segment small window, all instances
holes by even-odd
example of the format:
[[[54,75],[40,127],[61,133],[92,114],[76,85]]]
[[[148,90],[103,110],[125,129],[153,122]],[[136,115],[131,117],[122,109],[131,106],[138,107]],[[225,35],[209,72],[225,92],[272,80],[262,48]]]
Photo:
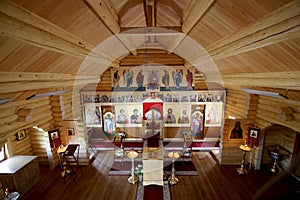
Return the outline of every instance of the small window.
[[[1,162],[7,159],[6,148],[7,150],[7,145],[5,142],[5,145],[0,148],[0,162]]]

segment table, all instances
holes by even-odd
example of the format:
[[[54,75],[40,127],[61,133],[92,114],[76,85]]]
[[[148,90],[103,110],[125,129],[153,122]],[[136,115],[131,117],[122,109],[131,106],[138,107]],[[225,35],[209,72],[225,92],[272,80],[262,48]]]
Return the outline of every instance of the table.
[[[38,157],[36,156],[14,156],[0,163],[0,178],[3,186],[4,186],[10,189],[10,191],[16,191],[20,193],[20,195],[21,195],[25,193],[31,189],[31,187],[35,185],[40,179],[40,172],[39,168]]]

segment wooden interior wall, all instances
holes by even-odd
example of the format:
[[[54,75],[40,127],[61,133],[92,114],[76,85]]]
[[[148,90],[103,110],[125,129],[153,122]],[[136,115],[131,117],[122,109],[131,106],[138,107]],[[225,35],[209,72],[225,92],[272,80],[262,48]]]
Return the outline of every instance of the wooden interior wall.
[[[76,94],[72,95],[72,92],[70,92],[57,96],[53,96],[50,98],[52,107],[53,117],[55,123],[55,127],[59,129],[62,142],[63,145],[67,145],[70,143],[76,143],[80,144],[80,148],[79,159],[80,164],[84,165],[88,164],[89,159],[88,155],[87,134],[86,127],[84,122],[80,120],[82,117],[82,107],[80,103],[80,95]],[[52,150],[52,163],[53,167],[52,168],[60,164],[58,158],[57,152],[54,150]],[[68,136],[67,130],[71,128],[75,130],[76,136]],[[76,109],[72,110],[73,108],[72,101],[77,106]],[[79,119],[74,119],[74,116],[80,116]]]
[[[239,148],[239,146],[245,141],[239,140],[229,140],[230,128],[230,122],[229,115],[230,117],[234,117],[237,119],[247,119],[250,100],[250,97],[245,92],[234,90],[227,90],[225,106],[225,121],[223,129],[223,133],[221,135],[221,143],[220,158],[221,164],[240,164],[242,159],[242,152]],[[246,154],[248,160],[249,155],[250,154]]]
[[[31,137],[28,131],[26,130],[25,129],[26,137],[18,142],[16,135],[11,136],[8,140],[8,144],[7,142],[10,152],[9,150],[9,154],[10,156],[17,155],[33,155],[33,150],[31,144]]]
[[[269,146],[280,145],[289,151],[290,153],[288,157],[285,157],[285,159],[279,162],[279,163],[283,170],[289,171],[290,169],[291,160],[294,148],[295,141],[296,137],[296,133],[295,131],[285,127],[277,125],[268,128],[265,132],[263,145],[264,145],[261,161],[262,161],[261,164],[266,165],[270,165],[272,164],[274,160],[268,155]]]
[[[257,114],[255,119],[255,123],[259,128],[263,129],[267,127],[272,124],[277,124],[288,127],[296,131],[300,131],[300,102],[292,100],[275,98],[263,96],[260,95],[258,99],[258,105]]]
[[[52,113],[50,110],[51,106],[50,105],[49,97],[40,98],[31,100],[15,101],[17,102],[8,103],[1,106],[0,111],[0,142],[6,142],[7,139],[13,137],[17,132],[22,129],[26,129],[34,126],[38,126],[42,128],[47,128],[54,125],[53,120]],[[23,115],[26,115],[25,119]]]
[[[253,167],[256,169],[260,169],[261,159],[267,160],[264,162],[269,162],[272,160],[262,152],[264,148],[263,141],[267,139],[263,135],[265,130],[273,124],[279,124],[290,128],[298,132],[300,128],[299,106],[299,102],[293,100],[268,97],[260,95],[250,95],[246,93],[233,90],[228,90],[226,98],[226,102],[225,117],[233,116],[239,119],[247,119],[250,125],[252,125],[261,129],[260,142],[258,147],[253,147],[252,151],[247,154],[247,161],[252,163]],[[228,142],[229,126],[230,119],[226,119],[225,121],[222,138],[220,155],[221,155],[221,164],[235,164],[240,163],[241,159],[241,151],[238,147],[242,142],[236,143],[229,141]],[[288,137],[283,138],[283,135],[278,135],[277,139],[288,142],[290,145],[294,143],[293,139],[296,135],[295,133]],[[289,162],[286,161],[285,166],[289,166]],[[272,140],[268,142],[275,144]]]
[[[71,120],[66,120],[62,122],[62,126],[60,127],[60,131],[62,136],[66,142],[68,144],[72,143],[73,144],[80,144],[80,149],[78,158],[79,160],[80,165],[88,165],[89,161],[89,154],[88,150],[89,146],[88,141],[87,130],[86,128],[85,121],[81,120],[75,120],[77,121]],[[74,136],[69,136],[68,133],[68,129],[71,129],[69,128],[74,129]]]
[[[69,92],[62,94],[63,100],[62,107],[63,107],[62,111],[64,118],[62,119],[67,120],[81,120],[83,119],[82,110],[82,106],[80,98],[80,93],[69,91],[71,92]]]
[[[247,117],[248,111],[249,101],[249,97],[246,92],[235,90],[227,90],[226,98],[225,113],[225,118],[229,118],[229,116],[235,117],[237,119],[244,119]]]
[[[48,132],[43,131],[43,129],[39,128],[35,127],[37,128],[31,128],[27,129],[30,135],[31,140],[31,144],[32,150],[34,155],[38,156],[39,165],[40,164],[50,165],[49,164],[49,159],[48,155],[51,151],[50,149],[50,145],[49,141]]]
[[[240,164],[242,159],[242,150],[240,149],[239,148],[240,145],[244,143],[245,140],[241,139],[235,140],[231,140],[229,139],[230,129],[230,119],[225,119],[224,128],[223,127],[223,132],[221,135],[220,154],[220,158],[221,164],[225,164],[223,165],[230,164]],[[246,160],[249,161],[249,153],[247,153],[246,156]],[[246,126],[245,125],[246,133],[248,127]]]

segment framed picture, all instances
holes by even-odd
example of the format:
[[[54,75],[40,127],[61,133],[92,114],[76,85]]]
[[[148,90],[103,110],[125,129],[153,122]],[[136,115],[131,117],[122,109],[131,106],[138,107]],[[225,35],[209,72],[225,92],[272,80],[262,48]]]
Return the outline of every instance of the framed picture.
[[[255,127],[249,127],[248,130],[248,142],[250,145],[250,147],[257,146],[258,146],[259,142],[259,137],[260,129]]]
[[[204,122],[205,110],[205,106],[203,105],[192,105],[191,116],[191,122],[190,127],[191,125],[191,131],[194,137],[195,136],[199,136],[203,137],[204,127]]]
[[[229,137],[230,141],[231,139],[235,140],[234,139],[240,140],[244,138],[247,134],[247,130],[245,126],[245,125],[247,121],[242,119],[241,120],[237,119],[235,120],[230,120],[229,129]]]
[[[206,103],[205,116],[205,126],[220,126],[222,125],[223,111],[223,103],[219,102],[215,103]]]
[[[19,141],[25,138],[26,137],[26,133],[24,128],[23,130],[18,131],[17,134],[17,140]]]
[[[51,148],[54,149],[59,148],[57,147],[61,146],[61,140],[60,136],[59,129],[56,129],[48,131],[48,134]]]
[[[74,128],[69,128],[71,129],[67,129],[68,136],[75,136],[75,133]]]
[[[86,105],[85,108],[85,113],[86,125],[89,127],[101,127],[102,125],[102,120],[101,109],[99,105],[93,104],[95,105]]]

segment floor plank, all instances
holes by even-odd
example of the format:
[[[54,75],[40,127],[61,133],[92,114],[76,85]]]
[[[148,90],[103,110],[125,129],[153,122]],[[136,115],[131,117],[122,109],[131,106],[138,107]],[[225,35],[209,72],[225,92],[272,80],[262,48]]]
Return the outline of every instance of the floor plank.
[[[113,162],[113,155],[112,151],[98,151],[96,157],[92,160],[88,166],[82,166],[83,171],[77,170],[76,176],[67,176],[65,183],[59,175],[62,169],[58,168],[53,171],[49,170],[48,166],[40,166],[41,176],[41,180],[30,191],[23,195],[22,200],[29,200],[37,199],[50,200],[57,199],[64,200],[73,199],[96,200],[102,199],[121,200],[134,200],[136,197],[137,184],[132,185],[127,182],[127,176],[108,176],[109,170]],[[193,152],[193,159],[199,175],[197,176],[178,176],[179,180],[178,184],[170,187],[172,200],[178,200],[187,199],[191,200],[202,199],[211,200],[224,199],[237,200],[241,199],[245,200],[254,198],[259,199],[257,193],[268,181],[273,179],[275,175],[268,170],[251,170],[248,175],[238,175],[235,169],[240,166],[233,166],[229,165],[223,166],[218,165],[214,158],[207,152]]]

